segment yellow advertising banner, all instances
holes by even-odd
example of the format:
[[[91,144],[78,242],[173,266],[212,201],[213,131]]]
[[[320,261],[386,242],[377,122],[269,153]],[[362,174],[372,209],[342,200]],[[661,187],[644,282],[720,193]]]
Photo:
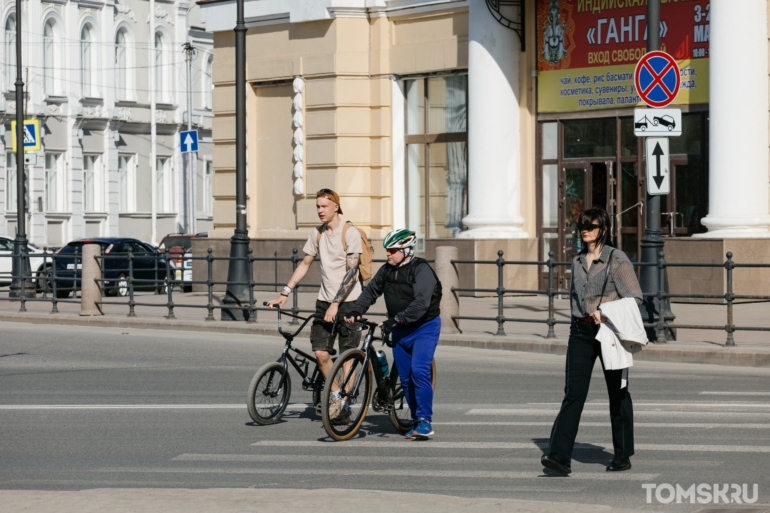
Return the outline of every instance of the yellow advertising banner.
[[[537,0],[538,51],[538,112],[551,113],[587,111],[602,109],[635,107],[644,105],[636,91],[633,76],[637,61],[646,53],[647,28],[646,23],[646,2],[631,0]],[[661,10],[661,49],[676,58],[680,68],[681,88],[673,105],[699,104],[708,103],[710,16],[709,0],[674,0],[665,3]]]

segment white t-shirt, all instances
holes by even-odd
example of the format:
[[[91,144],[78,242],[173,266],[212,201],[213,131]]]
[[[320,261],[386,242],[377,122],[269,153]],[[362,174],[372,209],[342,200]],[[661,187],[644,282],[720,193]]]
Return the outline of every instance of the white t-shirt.
[[[308,255],[320,257],[321,275],[321,287],[317,298],[322,301],[331,302],[337,294],[347,271],[347,254],[362,254],[362,242],[360,234],[355,227],[349,226],[345,233],[347,251],[343,248],[341,237],[344,226],[342,222],[334,233],[322,227],[320,242],[316,243],[318,236],[318,228],[313,228],[302,250]],[[343,302],[355,301],[361,293],[360,279],[356,279],[354,287]]]

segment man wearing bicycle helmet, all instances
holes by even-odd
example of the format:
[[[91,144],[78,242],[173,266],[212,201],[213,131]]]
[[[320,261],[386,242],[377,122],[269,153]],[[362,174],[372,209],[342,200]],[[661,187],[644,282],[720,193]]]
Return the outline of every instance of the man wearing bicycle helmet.
[[[442,294],[441,285],[435,273],[426,260],[413,256],[417,240],[414,231],[403,229],[390,232],[382,243],[387,252],[387,264],[382,266],[362,292],[344,319],[350,323],[358,320],[379,297],[384,293],[388,319],[381,324],[383,334],[392,333],[394,360],[413,419],[413,428],[406,434],[405,439],[425,439],[434,434],[431,426],[433,401],[432,362],[439,338],[441,326],[439,306]]]

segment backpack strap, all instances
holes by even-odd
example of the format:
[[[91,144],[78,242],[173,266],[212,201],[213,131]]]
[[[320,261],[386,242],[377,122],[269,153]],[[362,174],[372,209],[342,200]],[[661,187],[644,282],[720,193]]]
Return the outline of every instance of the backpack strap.
[[[606,271],[605,280],[603,286],[599,304],[597,305],[597,311],[601,305],[603,301],[607,283],[610,275],[610,271],[613,255],[616,249],[612,249],[612,250],[608,259]]]
[[[352,226],[353,226],[351,222],[347,220],[343,226],[341,234],[341,239],[342,245],[346,255],[347,255],[347,251],[346,236],[347,230]]]

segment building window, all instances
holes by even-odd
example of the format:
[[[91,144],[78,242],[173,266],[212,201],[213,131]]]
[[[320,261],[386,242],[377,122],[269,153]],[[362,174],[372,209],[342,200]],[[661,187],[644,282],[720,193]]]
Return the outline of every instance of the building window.
[[[63,159],[61,154],[45,153],[45,190],[46,212],[61,212],[64,208],[64,198],[63,173],[62,169]]]
[[[102,210],[102,203],[101,184],[102,186],[100,160],[98,155],[85,155],[83,158],[83,180],[84,212],[97,212]]]
[[[50,96],[56,93],[55,86],[55,59],[54,54],[55,50],[54,43],[54,22],[50,20],[45,23],[43,37],[43,84],[45,94]]]
[[[156,211],[163,213],[171,211],[171,158],[156,158]]]
[[[5,72],[6,84],[8,89],[12,89],[14,86],[16,70],[16,22],[15,15],[12,14],[7,18],[5,26],[5,61],[6,65]]]
[[[467,213],[467,75],[452,75],[448,76],[405,80],[406,102],[406,152],[407,214],[408,228],[417,232],[420,239],[456,237],[463,229],[462,220]]]
[[[210,110],[212,109],[212,95],[213,83],[212,79],[213,57],[214,56],[209,54],[205,61],[205,65],[203,75],[203,86],[204,108]]]
[[[120,213],[135,213],[135,174],[134,157],[127,155],[119,155],[118,160],[119,188],[120,192]]]
[[[214,171],[212,162],[209,160],[205,160],[205,173],[203,181],[203,198],[202,205],[204,213],[211,215],[213,211],[214,196],[213,195],[213,181]]]
[[[80,43],[81,51],[81,73],[82,95],[84,97],[93,95],[92,86],[92,51],[91,30],[89,26],[85,24],[81,31],[81,39]]]
[[[127,77],[127,54],[126,35],[125,30],[119,30],[116,35],[115,44],[115,61],[116,95],[118,100],[126,100],[128,88],[126,83]]]
[[[9,152],[6,155],[6,211],[15,212],[17,207],[17,182],[16,161],[16,157],[15,153]]]
[[[167,95],[165,89],[166,83],[167,81],[165,76],[166,66],[164,66],[165,57],[163,48],[164,44],[162,33],[156,32],[154,40],[154,54],[155,76],[155,84],[156,100],[163,102],[167,101]]]

